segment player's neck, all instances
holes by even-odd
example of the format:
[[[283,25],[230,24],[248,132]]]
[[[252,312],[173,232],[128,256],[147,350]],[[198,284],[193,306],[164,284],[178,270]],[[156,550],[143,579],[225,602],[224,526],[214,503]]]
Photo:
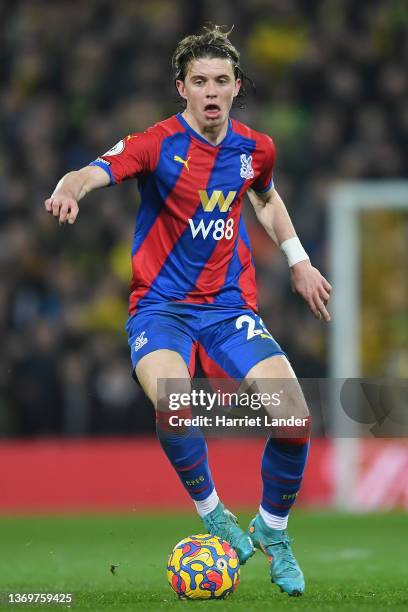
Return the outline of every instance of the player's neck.
[[[192,129],[209,142],[213,145],[218,145],[225,137],[227,133],[228,127],[228,117],[222,125],[212,127],[202,126],[187,109],[183,111],[182,116]]]

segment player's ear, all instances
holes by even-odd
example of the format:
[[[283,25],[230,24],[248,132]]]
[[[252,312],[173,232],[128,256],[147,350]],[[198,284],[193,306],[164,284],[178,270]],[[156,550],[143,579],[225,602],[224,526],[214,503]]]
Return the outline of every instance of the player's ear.
[[[185,91],[185,85],[183,80],[176,80],[175,83],[177,90],[179,94],[183,99],[187,99],[187,97]]]
[[[242,82],[240,78],[237,78],[235,81],[234,98],[237,96],[240,90]]]

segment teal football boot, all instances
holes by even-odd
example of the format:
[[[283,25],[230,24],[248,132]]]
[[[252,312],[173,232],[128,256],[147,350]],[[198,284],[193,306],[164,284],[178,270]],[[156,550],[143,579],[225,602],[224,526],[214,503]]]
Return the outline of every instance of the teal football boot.
[[[269,560],[270,566],[271,581],[279,586],[282,592],[286,592],[291,596],[299,596],[303,594],[305,589],[305,583],[303,574],[293,554],[291,547],[291,542],[286,531],[269,528],[266,524],[261,516],[258,514],[251,522],[248,529],[248,533],[255,547],[263,551]]]
[[[239,526],[236,517],[219,502],[215,509],[211,512],[203,516],[202,519],[209,533],[218,537],[229,543],[235,550],[238,556],[240,564],[244,564],[255,552],[251,539]]]

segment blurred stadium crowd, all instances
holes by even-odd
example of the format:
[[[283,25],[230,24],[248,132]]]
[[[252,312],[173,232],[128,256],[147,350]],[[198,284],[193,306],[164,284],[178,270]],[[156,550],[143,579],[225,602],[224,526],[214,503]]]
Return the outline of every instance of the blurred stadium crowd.
[[[140,130],[180,110],[170,70],[170,57],[178,40],[208,21],[235,26],[231,39],[241,51],[243,67],[256,84],[256,94],[249,96],[245,109],[234,109],[234,116],[273,137],[277,146],[276,186],[286,202],[300,236],[315,265],[327,274],[326,212],[328,191],[335,180],[406,176],[407,172],[408,110],[407,102],[408,8],[402,1],[304,0],[194,0],[57,1],[0,2],[1,74],[0,109],[0,265],[2,281],[0,285],[0,436],[61,434],[68,435],[128,433],[152,429],[153,414],[141,391],[130,378],[130,362],[124,328],[130,272],[129,249],[138,202],[136,182],[96,192],[83,201],[77,225],[61,228],[44,212],[43,203],[62,174],[87,164],[129,132]],[[303,302],[291,293],[286,262],[254,219],[247,202],[247,215],[256,263],[261,311],[266,324],[288,353],[299,377],[325,376],[327,327],[315,321]]]

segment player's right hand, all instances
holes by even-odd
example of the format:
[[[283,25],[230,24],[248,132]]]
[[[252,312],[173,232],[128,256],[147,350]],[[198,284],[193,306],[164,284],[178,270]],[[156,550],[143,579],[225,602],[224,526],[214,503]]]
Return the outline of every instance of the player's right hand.
[[[54,195],[45,200],[44,205],[47,212],[58,218],[60,226],[65,223],[73,224],[75,221],[79,212],[79,207],[77,201],[71,197],[63,195]]]

